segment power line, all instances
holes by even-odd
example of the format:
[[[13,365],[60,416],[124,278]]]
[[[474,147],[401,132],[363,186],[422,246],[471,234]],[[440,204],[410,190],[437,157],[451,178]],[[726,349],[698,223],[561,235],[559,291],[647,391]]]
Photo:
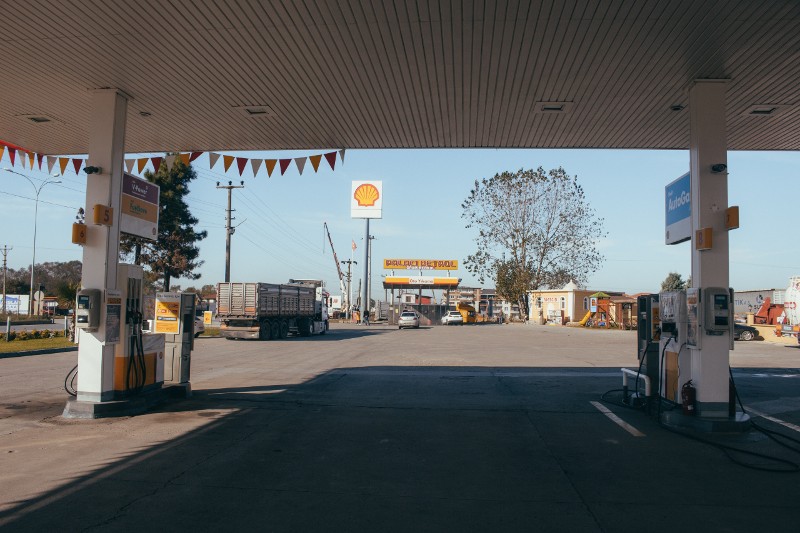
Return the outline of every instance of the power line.
[[[70,206],[42,200],[39,200],[39,202],[47,204],[66,208],[74,210],[78,208]],[[35,201],[35,199],[28,197],[11,193],[4,191],[0,191],[0,193],[6,194],[12,196],[28,200]]]

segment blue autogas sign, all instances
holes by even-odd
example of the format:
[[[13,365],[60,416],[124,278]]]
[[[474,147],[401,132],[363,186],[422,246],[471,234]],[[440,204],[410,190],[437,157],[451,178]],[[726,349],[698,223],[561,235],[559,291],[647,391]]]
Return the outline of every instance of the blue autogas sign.
[[[690,174],[687,173],[667,185],[665,189],[665,240],[666,244],[676,244],[691,239],[691,185]]]

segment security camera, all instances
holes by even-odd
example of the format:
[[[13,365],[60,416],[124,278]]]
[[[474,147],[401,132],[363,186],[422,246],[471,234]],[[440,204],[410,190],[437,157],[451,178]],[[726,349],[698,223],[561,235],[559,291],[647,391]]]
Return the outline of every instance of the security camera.
[[[713,173],[720,173],[725,172],[727,168],[727,164],[716,164],[712,165],[711,169]]]
[[[83,171],[87,174],[98,174],[102,173],[102,171],[101,167],[93,166],[86,166]]]

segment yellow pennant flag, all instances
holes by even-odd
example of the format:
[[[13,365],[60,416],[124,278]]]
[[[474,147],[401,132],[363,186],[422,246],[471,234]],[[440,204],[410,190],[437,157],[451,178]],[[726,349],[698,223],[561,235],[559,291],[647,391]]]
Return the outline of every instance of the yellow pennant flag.
[[[140,173],[141,174],[147,164],[149,160],[148,158],[141,158],[137,160],[137,165],[138,173]]]
[[[223,155],[224,167],[224,171],[227,172],[231,165],[234,159],[234,157],[233,156]]]
[[[322,156],[323,155],[319,154],[317,155],[309,156],[309,159],[315,172],[316,173],[320,164]]]
[[[1,160],[3,156],[5,151],[5,147],[4,145],[0,145],[0,158]]]
[[[181,153],[179,157],[182,162],[185,166],[188,166],[190,162],[190,154],[188,153]]]
[[[28,152],[28,154],[30,165],[30,169],[34,169],[34,153],[30,152]]]
[[[265,164],[268,172],[268,176],[271,177],[271,175],[277,163],[277,159],[271,159],[269,160],[265,160]]]
[[[63,175],[65,171],[66,167],[69,162],[69,158],[64,158],[62,157],[58,159],[59,163],[60,171],[61,175]]]

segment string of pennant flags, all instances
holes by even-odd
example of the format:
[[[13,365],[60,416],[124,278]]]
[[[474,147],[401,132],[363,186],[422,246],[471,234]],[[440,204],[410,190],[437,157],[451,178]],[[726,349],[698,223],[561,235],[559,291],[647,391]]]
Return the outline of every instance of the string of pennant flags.
[[[334,171],[338,154],[341,164],[344,164],[345,149],[312,155],[290,158],[259,158],[237,157],[208,151],[209,159],[209,169],[213,169],[221,157],[223,161],[224,172],[228,172],[235,162],[240,177],[246,168],[250,167],[255,178],[262,167],[266,169],[267,177],[272,177],[274,170],[279,167],[281,177],[285,174],[293,162],[301,176],[309,160],[314,171],[318,172],[322,159],[326,160],[332,171]],[[41,171],[45,159],[48,173],[52,173],[57,163],[62,176],[70,164],[77,175],[88,160],[81,158],[60,157],[34,153],[23,148],[0,140],[0,160],[8,149],[11,165],[15,167],[17,155],[21,155],[20,159],[22,167],[33,169],[36,164]],[[126,172],[133,173],[134,166],[140,175],[151,164],[156,172],[164,162],[169,170],[177,160],[181,160],[185,166],[207,152],[196,151],[185,153],[171,154],[163,156],[136,158],[128,158],[124,160]]]

